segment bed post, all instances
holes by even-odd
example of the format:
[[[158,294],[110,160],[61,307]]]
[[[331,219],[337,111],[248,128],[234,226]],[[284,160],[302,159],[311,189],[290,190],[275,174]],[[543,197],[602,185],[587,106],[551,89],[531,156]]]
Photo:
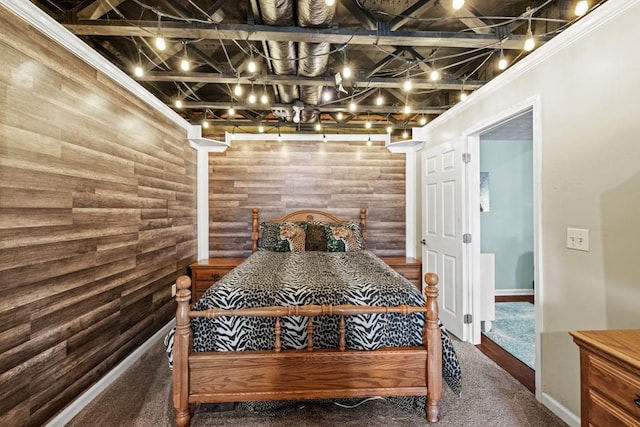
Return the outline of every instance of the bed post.
[[[427,360],[427,400],[425,410],[428,422],[437,422],[439,415],[439,402],[441,397],[442,387],[442,350],[441,331],[438,324],[439,311],[437,302],[438,292],[437,286],[439,279],[436,273],[426,273],[424,278],[426,285],[425,291],[426,299],[426,310],[427,308],[423,338],[423,343],[427,350],[428,355]]]
[[[366,215],[367,209],[365,208],[361,208],[360,213],[361,233],[363,238],[366,243],[367,240],[367,234],[366,219]]]
[[[173,399],[176,415],[176,423],[178,427],[187,427],[190,422],[190,416],[188,400],[189,390],[189,381],[188,358],[191,351],[191,332],[189,312],[189,303],[191,295],[190,289],[191,283],[189,276],[181,276],[176,280],[177,289],[176,300],[177,304],[176,319],[176,330],[173,349],[173,371],[172,375]]]
[[[252,252],[256,252],[258,248],[257,247],[259,236],[259,226],[258,215],[259,209],[257,208],[253,208],[252,211],[252,229],[251,233],[252,247]]]

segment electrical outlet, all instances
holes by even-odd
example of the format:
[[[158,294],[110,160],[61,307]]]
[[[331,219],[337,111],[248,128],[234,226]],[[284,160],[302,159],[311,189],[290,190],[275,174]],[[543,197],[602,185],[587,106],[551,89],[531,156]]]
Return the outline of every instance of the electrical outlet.
[[[572,249],[584,251],[589,251],[589,230],[587,229],[567,228],[567,248]]]
[[[176,283],[172,284],[171,289],[171,296],[174,297],[175,297],[177,290],[176,284],[174,284]]]

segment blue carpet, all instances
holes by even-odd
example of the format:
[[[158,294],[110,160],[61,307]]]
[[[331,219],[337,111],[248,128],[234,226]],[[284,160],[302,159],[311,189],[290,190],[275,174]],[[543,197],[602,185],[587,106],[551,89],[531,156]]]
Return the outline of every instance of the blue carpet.
[[[535,370],[535,326],[534,305],[527,302],[501,302],[496,304],[495,312],[496,318],[493,324],[491,331],[483,333],[490,339],[514,356],[530,367]]]

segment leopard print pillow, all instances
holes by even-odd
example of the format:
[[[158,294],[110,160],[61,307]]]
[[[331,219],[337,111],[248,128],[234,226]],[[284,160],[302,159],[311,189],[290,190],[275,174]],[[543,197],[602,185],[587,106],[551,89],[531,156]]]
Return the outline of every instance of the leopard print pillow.
[[[326,223],[324,226],[325,235],[327,240],[327,251],[332,252],[345,252],[345,245],[343,241],[334,237],[332,227],[340,226],[344,226],[353,232],[356,244],[355,250],[366,250],[366,244],[361,232],[361,225],[353,222],[347,223]]]
[[[283,225],[287,225],[294,224],[300,226],[306,232],[307,228],[307,224],[303,222],[262,222],[259,224],[261,236],[258,241],[258,250],[261,251],[284,252],[289,252],[290,250],[288,241],[280,237],[280,227]]]

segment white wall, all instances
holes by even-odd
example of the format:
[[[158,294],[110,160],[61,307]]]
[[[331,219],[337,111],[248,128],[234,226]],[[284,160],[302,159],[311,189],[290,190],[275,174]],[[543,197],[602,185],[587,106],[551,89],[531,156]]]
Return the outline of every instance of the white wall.
[[[537,117],[541,125],[538,135],[541,149],[540,191],[541,209],[540,259],[537,268],[541,288],[536,301],[542,314],[541,335],[541,361],[542,399],[558,413],[565,409],[574,416],[579,415],[579,351],[568,334],[570,330],[640,328],[640,251],[637,244],[640,237],[640,86],[635,81],[640,68],[640,0],[610,0],[582,20],[478,91],[467,100],[414,133],[414,139],[426,140],[426,149],[465,133],[535,99],[534,125]],[[590,252],[583,252],[565,249],[567,226],[590,229]]]

